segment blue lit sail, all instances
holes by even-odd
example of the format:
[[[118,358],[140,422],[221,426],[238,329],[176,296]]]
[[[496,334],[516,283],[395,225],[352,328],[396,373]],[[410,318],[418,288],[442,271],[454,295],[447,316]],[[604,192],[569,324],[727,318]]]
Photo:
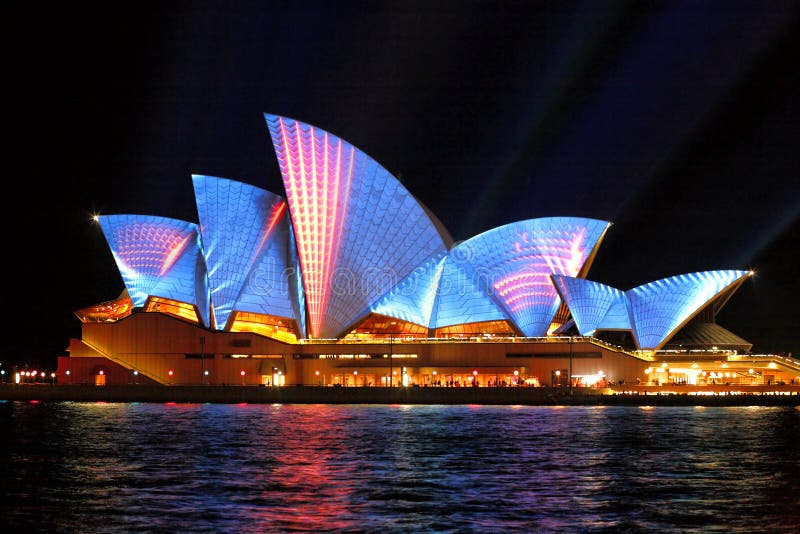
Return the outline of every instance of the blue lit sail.
[[[508,321],[508,316],[480,285],[479,276],[467,259],[468,252],[463,243],[450,251],[445,261],[437,292],[435,306],[430,325],[433,329],[456,325],[492,321]]]
[[[559,294],[567,305],[577,328],[580,334],[586,336],[594,335],[595,331],[603,325],[606,329],[630,329],[630,324],[627,317],[627,310],[624,293],[618,289],[593,281],[561,275],[552,275],[552,279]],[[607,321],[609,312],[615,304],[621,304],[622,317],[624,317],[624,322],[619,319],[619,310],[615,311]]]
[[[685,274],[659,280],[628,290],[626,295],[630,305],[631,320],[635,340],[641,349],[658,349],[699,311],[722,292],[749,275],[749,271],[721,270]]]
[[[290,317],[294,317],[289,300],[288,284],[280,279],[287,267],[288,240],[288,224],[285,217],[286,204],[282,198],[255,186],[227,179],[194,174],[193,180],[205,259],[208,270],[210,297],[217,329],[225,329],[233,309]]]
[[[100,216],[97,219],[105,236],[134,307],[143,307],[150,296],[157,296],[191,304],[196,307],[204,324],[209,322],[205,265],[200,250],[197,225],[184,221],[155,216],[125,214]]]
[[[445,262],[445,256],[442,252],[430,258],[417,268],[407,277],[370,306],[370,312],[392,317],[426,327],[430,325],[437,290]]]
[[[530,337],[545,336],[560,304],[560,300],[550,278],[552,274],[576,276],[584,270],[585,264],[591,257],[610,224],[606,221],[569,217],[553,217],[520,221],[489,230],[462,243],[450,253],[456,254],[471,266],[474,283],[494,299],[523,334]]]

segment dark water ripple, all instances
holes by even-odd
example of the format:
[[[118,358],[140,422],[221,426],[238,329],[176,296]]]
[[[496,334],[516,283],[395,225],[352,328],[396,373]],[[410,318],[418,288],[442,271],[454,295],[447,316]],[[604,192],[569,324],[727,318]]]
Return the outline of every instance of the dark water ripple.
[[[0,403],[0,531],[55,532],[509,532],[800,532],[800,410],[795,408],[382,406],[42,403]]]

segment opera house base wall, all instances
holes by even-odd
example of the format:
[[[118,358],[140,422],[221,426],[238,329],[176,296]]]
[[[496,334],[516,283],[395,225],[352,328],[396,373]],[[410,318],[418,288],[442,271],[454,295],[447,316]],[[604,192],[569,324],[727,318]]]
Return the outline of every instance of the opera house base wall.
[[[285,343],[249,332],[212,331],[162,313],[136,313],[113,323],[83,323],[82,339],[71,340],[67,356],[58,360],[58,381],[62,384],[97,384],[100,370],[105,385],[124,385],[147,380],[163,385],[221,385],[408,386],[569,386],[568,377],[573,376],[574,384],[633,383],[650,363],[642,359],[583,338],[564,338],[531,340],[526,338],[418,339],[391,339],[305,341],[301,343]],[[109,361],[105,367],[98,358]]]
[[[338,386],[349,389],[395,386],[459,389],[505,389],[532,386],[569,388],[581,388],[588,385],[597,390],[607,386],[643,393],[648,386],[677,387],[680,393],[697,386],[713,392],[715,387],[800,386],[800,361],[789,357],[741,355],[715,352],[643,355],[627,353],[589,338],[578,337],[530,339],[526,338],[416,339],[305,340],[299,343],[286,343],[249,332],[213,331],[162,313],[141,312],[115,322],[83,324],[82,339],[72,339],[66,356],[59,357],[56,383],[63,385],[125,386],[130,385],[189,386]]]

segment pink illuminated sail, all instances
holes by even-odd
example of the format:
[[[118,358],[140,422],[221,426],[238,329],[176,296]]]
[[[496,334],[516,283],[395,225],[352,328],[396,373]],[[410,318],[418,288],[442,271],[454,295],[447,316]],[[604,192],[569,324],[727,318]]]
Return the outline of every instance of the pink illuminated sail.
[[[369,311],[371,305],[431,256],[444,253],[446,249],[438,230],[422,206],[392,175],[366,154],[345,141],[319,128],[285,117],[265,115],[283,179],[297,247],[308,312],[308,330],[311,337],[335,337]]]

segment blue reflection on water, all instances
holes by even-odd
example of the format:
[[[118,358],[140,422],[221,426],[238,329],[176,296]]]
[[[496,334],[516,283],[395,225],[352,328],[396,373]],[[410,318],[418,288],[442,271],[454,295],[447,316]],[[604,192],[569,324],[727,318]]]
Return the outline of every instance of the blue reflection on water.
[[[795,408],[405,406],[42,403],[13,403],[0,403],[2,455],[0,517],[7,528],[64,531],[130,532],[136,530],[234,532],[293,531],[556,531],[795,532],[799,521],[800,410]]]

